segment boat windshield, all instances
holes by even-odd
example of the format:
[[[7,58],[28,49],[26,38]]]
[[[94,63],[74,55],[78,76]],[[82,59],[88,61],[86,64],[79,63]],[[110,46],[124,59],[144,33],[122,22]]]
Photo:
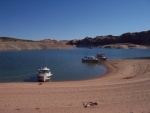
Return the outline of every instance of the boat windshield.
[[[40,70],[39,73],[49,73],[49,70]]]

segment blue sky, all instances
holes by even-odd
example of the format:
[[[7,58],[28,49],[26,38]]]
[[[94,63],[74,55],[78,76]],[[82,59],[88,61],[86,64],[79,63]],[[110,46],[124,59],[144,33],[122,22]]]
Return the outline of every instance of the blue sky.
[[[0,0],[0,36],[5,36],[24,39],[38,40],[45,39],[67,40],[76,39],[82,39],[87,36],[92,37],[108,35],[120,35],[127,32],[138,32],[143,31],[150,30],[150,0]]]

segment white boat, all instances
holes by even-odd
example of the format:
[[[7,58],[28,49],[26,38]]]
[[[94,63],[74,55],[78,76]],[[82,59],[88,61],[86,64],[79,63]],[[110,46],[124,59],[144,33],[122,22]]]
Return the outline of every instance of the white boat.
[[[49,68],[45,67],[41,68],[40,67],[38,74],[38,81],[43,81],[41,82],[49,81],[51,79],[52,73],[51,73]]]
[[[98,59],[93,56],[90,56],[82,58],[82,62],[97,63],[98,61]]]
[[[97,54],[97,55],[96,59],[97,58],[100,60],[107,60],[107,56],[106,58],[105,54]]]

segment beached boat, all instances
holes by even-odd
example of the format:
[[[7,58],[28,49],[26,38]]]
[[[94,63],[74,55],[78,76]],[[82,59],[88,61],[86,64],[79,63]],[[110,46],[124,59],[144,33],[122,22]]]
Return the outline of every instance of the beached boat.
[[[105,54],[97,54],[97,57],[95,57],[99,60],[107,60],[107,56],[106,58]]]
[[[45,81],[49,81],[51,79],[52,73],[51,73],[49,68],[45,67],[41,68],[40,67],[38,74],[38,81],[45,82]]]
[[[97,63],[98,61],[98,59],[93,56],[90,56],[82,58],[82,62]]]

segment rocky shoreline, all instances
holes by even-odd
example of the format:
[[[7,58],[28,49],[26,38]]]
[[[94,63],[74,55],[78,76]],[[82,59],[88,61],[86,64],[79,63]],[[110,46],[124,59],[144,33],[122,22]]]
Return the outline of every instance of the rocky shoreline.
[[[76,45],[72,46],[74,45],[62,44],[57,44],[59,43],[55,44],[42,42],[0,42],[0,51],[11,51],[26,50],[42,50],[57,49],[71,49],[76,48]],[[91,47],[94,48],[106,48],[113,49],[111,48],[120,49],[145,49],[150,48],[150,46],[146,46],[134,44],[128,43],[120,43],[122,44],[118,43],[120,44],[111,44],[100,46],[93,47],[95,46]],[[89,47],[91,46],[86,46]]]
[[[64,44],[55,44],[40,42],[0,42],[0,51],[11,51],[26,50],[42,50],[57,49],[71,49],[76,48],[76,46]],[[150,46],[146,46],[133,44],[129,43],[124,43],[126,44],[111,44],[100,46],[96,46],[97,49],[98,48],[106,48],[113,49],[111,48],[120,49],[145,49],[150,48]],[[95,47],[91,47],[94,48],[95,48]]]
[[[146,49],[150,47],[148,46],[140,45],[128,43],[125,43],[121,44],[111,44],[100,46],[98,47],[101,48],[109,48],[122,49]]]

